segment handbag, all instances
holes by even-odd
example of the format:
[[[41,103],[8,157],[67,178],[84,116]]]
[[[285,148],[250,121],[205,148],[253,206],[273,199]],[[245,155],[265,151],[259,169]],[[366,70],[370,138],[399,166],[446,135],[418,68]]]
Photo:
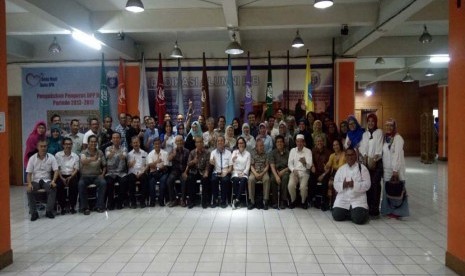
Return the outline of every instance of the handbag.
[[[397,209],[397,208],[401,207],[405,200],[406,194],[405,185],[405,181],[396,181],[390,180],[392,181],[386,181],[385,183],[385,187],[386,197],[388,201],[391,208]],[[392,204],[395,203],[399,203],[400,201],[400,204]]]

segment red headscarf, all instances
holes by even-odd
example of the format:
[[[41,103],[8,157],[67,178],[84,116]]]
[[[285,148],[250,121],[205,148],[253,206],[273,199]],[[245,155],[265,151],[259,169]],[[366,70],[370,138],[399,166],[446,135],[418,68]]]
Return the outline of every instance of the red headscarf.
[[[43,135],[38,133],[38,128],[41,124],[45,129],[46,127],[46,122],[44,121],[38,121],[29,135],[26,142],[26,146],[24,158],[24,167],[26,168],[29,158],[34,151],[36,151],[38,141],[46,139],[46,135],[44,131]]]

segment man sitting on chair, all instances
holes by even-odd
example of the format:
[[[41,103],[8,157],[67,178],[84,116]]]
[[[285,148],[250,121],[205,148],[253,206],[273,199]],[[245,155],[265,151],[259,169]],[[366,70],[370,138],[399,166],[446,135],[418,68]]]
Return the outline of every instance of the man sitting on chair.
[[[302,207],[303,209],[307,209],[308,205],[306,200],[308,195],[308,181],[310,176],[309,171],[313,163],[311,150],[305,146],[305,138],[303,134],[298,134],[296,137],[296,144],[297,146],[290,151],[288,163],[288,167],[290,171],[290,177],[288,187],[289,192],[291,199],[291,203],[289,207],[291,209],[295,207],[296,195],[297,184],[300,184],[300,191]]]
[[[29,159],[26,170],[27,176],[27,195],[29,204],[29,208],[31,216],[31,221],[37,220],[39,216],[36,207],[36,201],[34,197],[34,193],[41,189],[45,190],[47,194],[47,198],[46,217],[54,219],[53,209],[55,204],[56,194],[56,181],[58,177],[58,165],[55,157],[47,152],[47,140],[40,140],[37,144],[38,153],[35,154]],[[53,178],[51,178],[52,172],[53,174]]]

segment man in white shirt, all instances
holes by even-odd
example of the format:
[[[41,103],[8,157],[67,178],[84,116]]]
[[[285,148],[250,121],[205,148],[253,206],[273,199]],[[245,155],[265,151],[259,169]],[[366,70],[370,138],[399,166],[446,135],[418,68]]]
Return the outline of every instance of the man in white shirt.
[[[85,135],[79,132],[80,126],[80,121],[76,119],[72,119],[70,123],[70,133],[65,137],[67,137],[71,138],[72,142],[72,152],[78,155],[79,156],[81,152],[83,143],[84,136]]]
[[[61,214],[63,215],[68,211],[72,214],[76,214],[75,207],[77,202],[78,188],[78,181],[79,161],[79,157],[76,153],[72,152],[73,143],[71,138],[65,137],[62,142],[63,144],[63,151],[58,152],[55,156],[59,169],[59,176],[57,179],[57,192],[59,205],[61,206]],[[69,209],[67,211],[66,201],[65,187],[68,187]]]
[[[89,136],[94,135],[97,137],[99,136],[99,129],[100,127],[99,122],[97,118],[94,118],[90,119],[90,129],[84,134],[83,141],[83,146],[82,150],[87,149],[88,145],[88,140]],[[100,145],[97,145],[97,149],[99,146]]]
[[[371,186],[369,170],[364,165],[357,162],[357,158],[356,151],[352,148],[349,147],[345,153],[346,161],[347,163],[338,169],[334,178],[334,188],[338,193],[334,204],[332,214],[335,221],[351,220],[357,224],[363,224],[367,222],[369,218],[367,199],[366,192]]]
[[[168,175],[168,170],[170,163],[168,160],[168,154],[165,150],[161,149],[161,142],[158,137],[153,139],[153,150],[148,154],[147,161],[147,165],[150,169],[149,178],[149,197],[150,201],[149,206],[154,208],[155,204],[156,194],[156,185],[159,181],[159,193],[158,200],[160,207],[165,206],[165,198],[167,198],[166,189],[166,182]]]
[[[225,148],[225,140],[224,136],[217,136],[217,148],[211,152],[210,157],[210,163],[213,167],[213,171],[211,179],[211,188],[213,199],[211,206],[213,209],[218,205],[218,201],[219,185],[221,185],[221,207],[226,209],[227,205],[227,198],[231,191],[231,187],[230,174],[232,170],[231,156],[231,152]]]
[[[288,166],[290,173],[288,188],[291,199],[291,202],[289,206],[290,209],[295,208],[295,205],[297,184],[300,184],[300,191],[302,207],[304,209],[308,209],[308,204],[306,200],[308,195],[308,181],[310,176],[309,171],[312,165],[312,154],[311,150],[305,147],[305,136],[299,133],[296,137],[296,147],[291,150],[289,155]]]
[[[31,215],[31,221],[37,220],[39,216],[36,207],[36,201],[34,195],[39,189],[44,189],[47,194],[47,200],[46,217],[54,219],[53,209],[55,204],[56,194],[56,181],[58,177],[58,165],[54,156],[47,153],[47,140],[40,140],[37,144],[38,153],[34,154],[29,160],[26,170],[27,176],[27,195],[29,206],[29,211]]]
[[[133,150],[130,151],[128,155],[128,174],[129,196],[131,203],[131,208],[133,209],[137,208],[137,201],[135,196],[136,188],[136,182],[139,181],[140,183],[139,189],[141,194],[139,198],[140,204],[140,208],[146,208],[146,199],[148,195],[148,178],[146,173],[147,167],[147,153],[140,148],[140,140],[138,136],[134,136],[131,138],[131,142]]]

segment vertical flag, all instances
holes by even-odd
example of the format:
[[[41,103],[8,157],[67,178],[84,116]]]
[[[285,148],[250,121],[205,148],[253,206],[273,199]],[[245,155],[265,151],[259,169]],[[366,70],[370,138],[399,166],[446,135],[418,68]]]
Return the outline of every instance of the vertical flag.
[[[305,81],[304,92],[304,96],[305,106],[306,112],[313,111],[314,109],[312,94],[312,80],[311,69],[309,52],[307,50],[306,68]]]
[[[210,115],[210,108],[209,91],[208,80],[207,75],[206,68],[205,51],[203,54],[203,62],[202,83],[202,90],[201,101],[202,105],[201,110],[201,114],[203,115],[204,119],[207,119]]]
[[[248,59],[246,77],[246,86],[244,102],[244,122],[248,122],[248,113],[253,111],[253,99],[252,94],[251,75],[250,60],[250,56],[248,52]]]
[[[177,90],[177,94],[176,101],[178,104],[178,114],[180,114],[184,115],[184,107],[183,96],[182,77],[182,71],[180,59],[178,57],[178,73]]]
[[[110,116],[110,110],[109,99],[108,88],[106,82],[106,75],[104,63],[104,54],[102,53],[101,74],[99,102],[99,109],[102,122],[105,117],[106,116]]]
[[[272,77],[271,62],[270,51],[268,51],[268,75],[266,93],[266,100],[267,108],[266,115],[267,117],[272,115],[273,113],[273,96],[272,81]]]
[[[166,112],[166,106],[164,90],[163,73],[162,64],[161,53],[159,53],[159,57],[158,78],[157,82],[156,101],[156,111],[158,118],[158,125],[162,125],[164,120],[164,116]]]
[[[230,55],[228,55],[228,72],[227,83],[226,104],[226,115],[225,113],[226,124],[231,124],[232,121],[235,116],[235,99],[234,86],[232,73],[232,69]]]
[[[138,107],[140,119],[147,115],[148,116],[150,116],[150,112],[148,100],[148,92],[146,76],[145,59],[144,55],[142,53],[142,60],[140,68],[140,87],[139,92]]]
[[[118,95],[118,114],[127,112],[126,98],[125,89],[125,85],[124,72],[123,61],[120,57],[119,65],[118,80],[118,87],[117,91]]]

